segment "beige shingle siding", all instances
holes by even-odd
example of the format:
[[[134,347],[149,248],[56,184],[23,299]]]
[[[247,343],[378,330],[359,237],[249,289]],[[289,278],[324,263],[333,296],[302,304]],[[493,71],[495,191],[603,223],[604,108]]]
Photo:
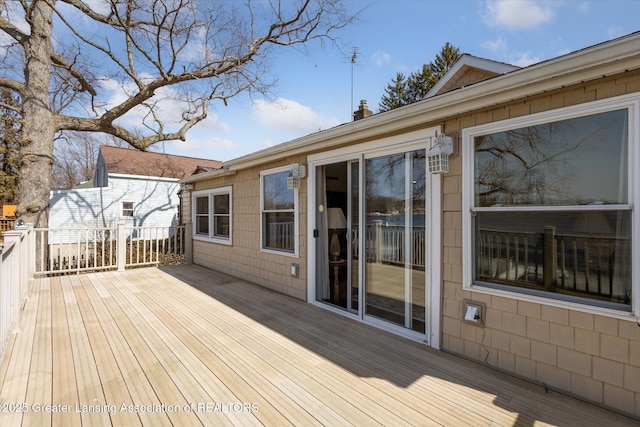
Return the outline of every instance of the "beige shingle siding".
[[[307,227],[306,217],[307,193],[306,186],[307,180],[303,178],[299,191],[299,239],[298,258],[260,251],[260,171],[297,162],[302,163],[306,162],[306,157],[302,156],[243,170],[236,174],[196,182],[193,190],[201,190],[232,185],[233,189],[233,245],[229,246],[194,240],[194,263],[208,267],[266,287],[302,300],[306,299],[306,263],[307,241],[306,237]],[[293,263],[299,264],[299,275],[295,278],[290,276],[290,265]]]
[[[444,177],[443,190],[443,284],[442,341],[444,350],[462,355],[516,375],[540,382],[600,404],[640,417],[640,327],[633,322],[522,301],[465,291],[462,286],[461,238],[462,220],[461,204],[462,196],[460,181],[462,174],[461,157],[451,158],[449,174]],[[627,72],[623,77],[614,76],[494,107],[490,109],[445,121],[445,133],[462,135],[462,128],[612,97],[640,91],[640,71]],[[462,301],[465,297],[487,303],[486,327],[482,329],[462,322]]]

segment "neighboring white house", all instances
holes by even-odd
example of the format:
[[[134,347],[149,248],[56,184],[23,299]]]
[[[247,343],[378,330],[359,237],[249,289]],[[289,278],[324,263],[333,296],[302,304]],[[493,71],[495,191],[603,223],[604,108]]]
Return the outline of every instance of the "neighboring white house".
[[[197,170],[220,168],[219,161],[141,151],[130,149],[107,146],[101,146],[91,187],[56,191],[51,191],[50,200],[49,228],[80,228],[111,227],[123,220],[127,226],[168,226],[180,224],[180,188],[179,179],[187,177]]]

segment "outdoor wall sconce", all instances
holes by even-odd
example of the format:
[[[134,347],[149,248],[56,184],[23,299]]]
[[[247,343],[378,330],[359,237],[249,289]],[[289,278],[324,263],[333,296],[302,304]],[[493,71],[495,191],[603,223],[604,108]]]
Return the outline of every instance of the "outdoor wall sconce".
[[[305,166],[294,162],[291,166],[287,180],[287,189],[298,189],[300,184],[300,179],[305,178],[306,174],[306,170]]]
[[[449,169],[449,157],[453,152],[453,142],[452,138],[442,134],[438,136],[436,133],[433,143],[427,154],[429,172],[433,174],[440,174],[447,173]]]

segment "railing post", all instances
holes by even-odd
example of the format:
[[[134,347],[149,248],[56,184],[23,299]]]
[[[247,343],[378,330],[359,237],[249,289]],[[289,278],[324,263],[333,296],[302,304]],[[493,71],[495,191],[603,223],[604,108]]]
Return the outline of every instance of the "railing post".
[[[116,255],[117,271],[124,271],[126,263],[126,241],[125,222],[119,222],[117,226],[116,237]]]
[[[193,228],[193,223],[190,221],[185,222],[185,249],[184,247],[185,253],[185,264],[193,264],[193,234],[192,236]]]
[[[19,296],[20,308],[26,298],[28,290],[28,285],[33,276],[35,269],[35,234],[33,230],[33,224],[29,223],[17,227],[15,229],[23,233],[20,249],[20,271],[21,283]]]
[[[554,290],[557,273],[557,251],[555,239],[556,226],[544,226],[543,253],[543,277],[545,289],[549,292]]]
[[[5,283],[11,284],[9,292],[10,298],[10,307],[9,330],[14,331],[19,326],[19,317],[21,304],[20,299],[22,284],[27,281],[27,277],[21,277],[24,271],[21,267],[22,250],[21,243],[24,232],[15,230],[17,231],[7,231],[3,234],[5,245],[13,250],[13,254],[10,258],[11,265],[10,269],[5,270],[5,275],[8,270],[12,275]],[[0,337],[4,340],[6,337]]]
[[[382,240],[382,220],[374,220],[375,232],[375,262],[380,264],[381,256],[381,248],[383,243]]]

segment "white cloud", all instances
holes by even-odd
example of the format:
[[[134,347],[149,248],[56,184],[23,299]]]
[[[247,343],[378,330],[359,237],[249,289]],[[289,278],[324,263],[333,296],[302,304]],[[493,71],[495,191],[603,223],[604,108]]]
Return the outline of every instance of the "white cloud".
[[[585,14],[589,13],[590,9],[590,7],[589,2],[586,1],[584,2],[579,3],[578,8],[578,10],[584,14]]]
[[[377,66],[381,66],[391,61],[391,55],[385,52],[379,51],[375,51],[371,56],[372,59]]]
[[[178,91],[171,87],[164,87],[156,90],[155,95],[148,103],[155,102],[156,115],[165,125],[165,131],[176,131],[181,125],[182,113],[189,109],[189,105]],[[102,86],[110,95],[105,104],[98,112],[101,113],[122,103],[132,94],[137,91],[137,87],[132,83],[124,85],[115,80],[109,79],[103,82]],[[116,121],[119,125],[140,130],[144,133],[148,133],[148,129],[144,128],[145,123],[152,127],[156,126],[147,108],[140,106],[134,108]],[[201,129],[207,129],[225,133],[229,133],[231,128],[225,123],[220,121],[216,114],[209,112],[207,117],[196,126]]]
[[[507,47],[507,43],[505,39],[501,37],[499,37],[495,40],[491,40],[485,41],[482,45],[484,48],[492,52],[504,51]]]
[[[85,4],[94,11],[98,13],[108,15],[111,11],[111,3],[106,0],[84,0]]]
[[[336,126],[340,123],[336,118],[324,116],[315,112],[310,108],[295,101],[283,98],[279,98],[272,102],[261,100],[256,101],[253,106],[253,115],[261,125],[275,129],[292,131],[300,134],[309,133]]]
[[[251,149],[230,139],[213,136],[208,132],[199,131],[194,129],[188,133],[186,141],[165,141],[165,149],[167,153],[191,157],[225,161],[240,156]],[[161,147],[162,143],[157,145]]]
[[[511,61],[512,64],[521,67],[525,67],[532,64],[537,63],[541,61],[541,59],[537,57],[532,57],[529,52],[525,52],[525,53],[518,54],[521,55],[516,59]]]
[[[486,24],[492,27],[503,27],[509,29],[533,29],[553,21],[556,15],[550,5],[554,3],[531,0],[487,0],[481,12],[481,15]]]
[[[26,34],[30,34],[30,26],[27,22],[25,18],[25,13],[22,7],[19,2],[12,2],[10,1],[5,4],[1,11],[2,13],[2,17],[6,18],[10,23]]]
[[[627,34],[621,27],[617,26],[613,26],[609,28],[608,27],[607,34],[610,39],[614,39],[622,36],[626,34]]]

